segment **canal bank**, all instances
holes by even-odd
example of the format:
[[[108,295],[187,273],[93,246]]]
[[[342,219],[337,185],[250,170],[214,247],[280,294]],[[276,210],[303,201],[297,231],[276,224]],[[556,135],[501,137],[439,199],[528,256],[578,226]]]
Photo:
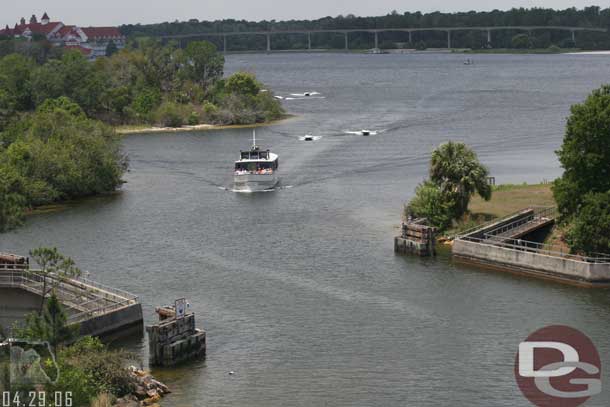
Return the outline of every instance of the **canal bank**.
[[[217,187],[231,184],[235,152],[250,144],[251,131],[230,129],[217,132],[136,136],[122,139],[132,165],[121,194],[109,199],[87,201],[66,211],[32,216],[20,230],[0,236],[1,250],[25,253],[32,248],[52,245],[75,259],[94,279],[139,295],[147,326],[158,320],[154,308],[186,296],[209,335],[207,360],[173,368],[154,369],[154,375],[174,391],[161,404],[175,407],[206,406],[267,407],[301,405],[428,407],[447,405],[482,407],[519,405],[520,395],[511,377],[518,344],[534,330],[554,322],[581,328],[599,347],[601,356],[609,355],[610,298],[604,290],[586,290],[461,266],[440,250],[435,259],[391,255],[397,215],[413,188],[425,177],[431,149],[451,136],[474,146],[499,182],[536,182],[561,175],[553,151],[559,147],[567,110],[608,77],[607,60],[584,56],[478,56],[475,66],[463,66],[464,55],[273,55],[227,56],[227,71],[251,70],[280,95],[317,89],[328,98],[290,101],[287,108],[303,118],[260,129],[256,136],[281,153],[283,185],[294,187],[258,195],[233,194]],[[142,339],[117,342],[148,361],[148,343]],[[364,128],[389,129],[375,137],[361,137],[341,133]],[[322,135],[318,143],[298,142],[296,135]],[[594,404],[609,405],[610,394],[603,393]],[[610,382],[610,370],[602,369],[603,382]]]
[[[557,250],[554,246],[535,241],[533,237],[539,231],[553,226],[556,216],[555,208],[528,208],[497,221],[492,222],[456,237],[452,245],[452,253],[455,260],[502,271],[591,288],[605,288],[610,286],[610,256],[583,256]]]

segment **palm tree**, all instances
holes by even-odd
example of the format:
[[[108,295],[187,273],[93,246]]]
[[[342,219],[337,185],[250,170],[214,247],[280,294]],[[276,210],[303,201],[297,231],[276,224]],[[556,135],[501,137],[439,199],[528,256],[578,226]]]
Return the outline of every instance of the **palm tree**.
[[[476,192],[485,200],[491,200],[492,189],[488,181],[488,169],[480,163],[475,152],[463,143],[450,141],[442,144],[432,152],[430,168],[430,176],[432,181],[440,187],[442,192],[452,197],[455,203],[453,216],[457,219],[467,212],[469,201]]]

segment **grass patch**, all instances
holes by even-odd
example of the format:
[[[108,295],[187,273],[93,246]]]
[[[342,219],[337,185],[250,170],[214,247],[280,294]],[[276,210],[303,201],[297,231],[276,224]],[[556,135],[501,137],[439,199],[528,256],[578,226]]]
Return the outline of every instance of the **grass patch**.
[[[469,206],[469,213],[456,225],[445,233],[449,236],[455,235],[497,218],[506,216],[521,210],[530,206],[556,206],[551,189],[551,184],[522,184],[518,185],[512,184],[502,184],[494,187],[491,201],[485,201],[478,196],[473,197]]]

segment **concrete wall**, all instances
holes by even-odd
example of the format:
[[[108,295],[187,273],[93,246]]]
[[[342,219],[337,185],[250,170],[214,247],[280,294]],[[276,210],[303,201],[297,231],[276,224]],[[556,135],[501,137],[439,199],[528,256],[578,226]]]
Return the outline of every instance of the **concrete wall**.
[[[115,333],[121,330],[138,325],[143,328],[143,317],[141,304],[137,303],[100,316],[94,317],[85,321],[80,324],[80,334],[84,336],[86,335],[97,336],[103,336]]]
[[[436,254],[435,249],[434,241],[430,243],[423,243],[403,238],[399,236],[395,238],[394,245],[394,249],[396,253],[405,254],[413,254],[418,255],[424,257],[428,256],[432,256]]]
[[[133,330],[126,329],[139,325],[141,330],[143,329],[143,317],[141,304],[137,303],[106,314],[94,317],[85,321],[80,324],[80,331],[81,335],[104,336],[122,331],[133,333]],[[0,325],[7,330],[16,322],[23,321],[25,316],[34,311],[38,311],[40,304],[40,296],[18,288],[0,288]],[[75,311],[66,306],[66,313],[71,316]]]
[[[610,264],[597,264],[541,254],[459,239],[455,239],[453,247],[453,255],[477,263],[490,266],[495,268],[502,267],[515,271],[560,280],[568,280],[597,286],[610,285]]]
[[[24,290],[11,288],[0,288],[0,325],[7,331],[15,322],[24,320],[25,316],[30,313],[39,309],[40,305],[40,296],[37,295]]]

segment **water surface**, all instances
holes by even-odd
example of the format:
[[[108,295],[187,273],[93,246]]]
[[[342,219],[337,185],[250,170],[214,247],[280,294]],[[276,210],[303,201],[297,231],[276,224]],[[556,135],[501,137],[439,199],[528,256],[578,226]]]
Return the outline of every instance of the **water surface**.
[[[248,129],[126,137],[124,144],[132,163],[122,195],[92,200],[64,211],[31,217],[24,228],[0,237],[0,250],[26,253],[31,247],[52,245],[76,259],[93,279],[137,293],[142,299],[147,324],[154,321],[154,307],[187,297],[209,337],[207,361],[156,373],[174,389],[165,406],[505,406],[526,405],[514,383],[512,366],[518,343],[535,330],[549,324],[567,324],[584,331],[597,344],[604,363],[610,367],[610,326],[608,290],[586,290],[454,265],[445,253],[434,260],[394,256],[393,240],[403,203],[411,197],[414,187],[425,178],[430,151],[443,140],[461,140],[474,147],[499,183],[541,182],[561,175],[554,151],[560,146],[568,108],[609,79],[610,58],[602,56],[537,56],[483,55],[473,57],[475,65],[465,66],[461,55],[273,55],[232,55],[227,58],[227,71],[250,70],[281,96],[315,90],[323,97],[284,101],[287,110],[299,117],[258,131],[259,142],[280,155],[283,189],[272,193],[246,195],[230,193],[232,163],[251,142]],[[382,131],[376,136],[365,137],[344,133],[365,128]],[[610,391],[606,390],[589,405],[604,406],[610,404]],[[127,343],[147,358],[145,340]],[[323,137],[315,142],[298,141],[305,133]]]

